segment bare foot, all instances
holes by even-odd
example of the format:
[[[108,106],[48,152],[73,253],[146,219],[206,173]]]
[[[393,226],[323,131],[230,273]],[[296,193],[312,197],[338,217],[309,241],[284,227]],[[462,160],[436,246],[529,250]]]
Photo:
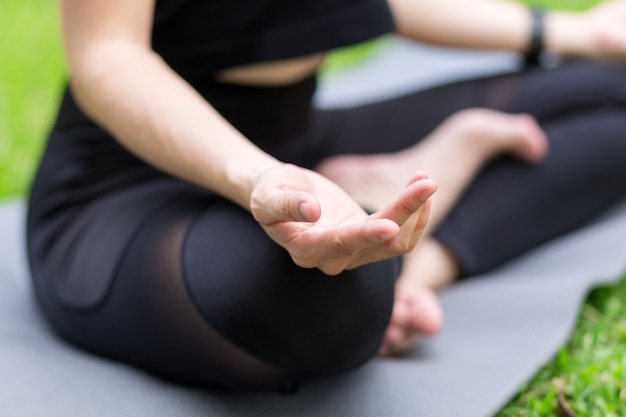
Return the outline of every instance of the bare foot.
[[[396,293],[392,317],[386,332],[384,341],[379,351],[379,356],[397,356],[405,353],[417,345],[421,336],[432,336],[439,332],[443,321],[443,314],[439,303],[433,291],[425,287],[415,287],[399,283],[396,287]]]
[[[545,157],[548,147],[547,139],[533,118],[527,115],[511,115],[484,109],[469,109],[451,116],[426,138],[414,146],[402,151],[390,154],[362,155],[342,155],[327,159],[317,166],[316,170],[341,186],[361,205],[371,210],[379,210],[381,205],[396,198],[404,187],[407,179],[417,170],[427,171],[440,187],[434,198],[429,224],[431,229],[441,221],[469,183],[483,166],[496,155],[509,154],[529,163],[537,163]],[[458,267],[455,258],[435,241],[426,236],[414,251],[405,256],[405,266],[396,288],[396,297],[392,318],[379,353],[384,356],[398,355],[406,352],[417,344],[420,336],[437,334],[444,320],[441,307],[432,288],[448,284],[458,276]]]
[[[396,197],[403,188],[408,177],[417,170],[426,171],[440,186],[434,201],[430,224],[437,224],[448,211],[470,181],[489,160],[498,155],[511,154],[528,163],[538,162],[545,157],[548,147],[547,139],[533,118],[528,115],[511,115],[486,109],[468,109],[451,116],[426,138],[408,149],[390,154],[360,155],[342,155],[329,158],[319,164],[315,169],[341,186],[362,206],[375,211],[384,203]]]
[[[396,295],[392,317],[385,336],[385,340],[378,354],[385,356],[400,355],[415,347],[421,336],[431,336],[437,333],[441,327],[443,320],[443,314],[434,290],[450,284],[459,276],[460,270],[456,259],[449,251],[436,240],[425,237],[412,252],[404,256],[403,270],[396,285]]]

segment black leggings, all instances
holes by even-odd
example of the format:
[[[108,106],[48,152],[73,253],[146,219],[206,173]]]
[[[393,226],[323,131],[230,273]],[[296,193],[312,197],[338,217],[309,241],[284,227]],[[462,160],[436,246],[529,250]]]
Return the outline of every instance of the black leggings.
[[[97,127],[82,125],[68,98],[50,140],[32,191],[28,223],[29,256],[38,300],[46,316],[59,334],[84,349],[139,366],[156,374],[187,383],[245,389],[289,390],[303,380],[352,370],[372,357],[380,346],[393,306],[394,283],[401,265],[398,258],[370,265],[332,277],[296,267],[283,249],[273,244],[247,212],[209,192],[157,172],[123,151]],[[229,107],[227,98],[221,110],[233,122],[249,137],[282,160],[309,167],[334,154],[390,152],[413,145],[455,111],[469,107],[488,107],[510,112],[534,113],[549,136],[551,149],[546,161],[531,167],[506,157],[493,162],[481,173],[434,235],[451,250],[469,275],[486,271],[552,238],[585,224],[624,196],[626,189],[626,74],[623,68],[580,63],[548,71],[539,70],[453,84],[358,108],[334,111],[309,111],[284,118],[285,112],[294,111],[287,88],[274,109],[264,101],[277,93],[242,87],[224,87],[224,94],[244,97]],[[256,111],[238,110],[249,102],[257,103]],[[263,120],[284,120],[284,124],[258,123]]]

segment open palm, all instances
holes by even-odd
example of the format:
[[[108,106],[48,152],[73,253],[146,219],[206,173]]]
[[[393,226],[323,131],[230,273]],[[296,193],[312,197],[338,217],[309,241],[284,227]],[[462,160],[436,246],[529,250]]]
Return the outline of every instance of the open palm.
[[[412,250],[422,233],[428,218],[428,199],[434,192],[437,186],[423,173],[417,173],[408,181],[407,186],[398,198],[373,215],[368,215],[349,195],[333,182],[312,171],[287,164],[267,171],[257,179],[251,197],[251,210],[253,215],[272,239],[287,250],[296,264],[306,268],[317,268],[329,275],[336,275],[347,269],[355,268],[361,265],[404,254]]]

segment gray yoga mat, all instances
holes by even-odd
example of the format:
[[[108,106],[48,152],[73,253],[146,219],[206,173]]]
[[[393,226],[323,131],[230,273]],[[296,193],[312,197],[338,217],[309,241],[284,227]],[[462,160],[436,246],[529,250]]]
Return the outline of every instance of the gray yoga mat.
[[[329,417],[422,417],[481,417],[495,414],[558,348],[566,339],[575,321],[583,299],[591,287],[618,280],[626,268],[626,201],[593,225],[545,245],[494,272],[457,284],[441,293],[447,322],[440,336],[424,342],[410,356],[400,359],[376,359],[355,372],[307,385],[294,395],[218,392],[177,386],[127,366],[96,357],[71,347],[51,334],[37,310],[32,298],[24,256],[23,228],[24,204],[18,200],[0,204],[0,376],[0,415],[19,417],[230,417],[265,416]],[[437,66],[437,60],[453,68],[445,78],[458,77],[463,71],[454,71],[454,60],[475,59],[484,63],[483,73],[513,69],[515,57],[504,54],[478,54],[473,57],[466,52],[433,50],[393,43],[388,50],[409,61],[418,58],[422,65]],[[351,88],[358,88],[358,101],[367,101],[395,88],[387,82],[358,84],[373,78],[360,68],[354,84],[342,83],[344,102],[331,98],[332,80],[325,83],[318,98],[320,105],[346,105]],[[443,81],[435,76],[426,83],[407,75],[404,84],[421,87]],[[373,74],[381,74],[375,62]],[[373,61],[385,58],[381,53]]]

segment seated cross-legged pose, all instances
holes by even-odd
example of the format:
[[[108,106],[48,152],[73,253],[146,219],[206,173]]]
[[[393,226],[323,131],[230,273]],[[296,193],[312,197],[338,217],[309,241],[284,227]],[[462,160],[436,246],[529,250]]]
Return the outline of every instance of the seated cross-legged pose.
[[[31,191],[28,218],[28,252],[38,304],[57,333],[79,347],[184,383],[257,390],[290,390],[305,380],[352,370],[378,354],[399,354],[413,347],[419,335],[437,334],[444,318],[432,289],[458,278],[488,270],[553,237],[583,225],[624,195],[626,171],[626,72],[616,65],[579,62],[548,71],[535,68],[520,73],[458,83],[352,109],[320,111],[311,106],[317,72],[328,50],[395,31],[416,40],[471,47],[507,48],[533,55],[542,47],[573,56],[626,56],[620,20],[626,13],[624,1],[611,1],[583,14],[531,14],[524,6],[501,0],[318,0],[305,2],[168,0],[62,0],[61,6],[70,80]]]

